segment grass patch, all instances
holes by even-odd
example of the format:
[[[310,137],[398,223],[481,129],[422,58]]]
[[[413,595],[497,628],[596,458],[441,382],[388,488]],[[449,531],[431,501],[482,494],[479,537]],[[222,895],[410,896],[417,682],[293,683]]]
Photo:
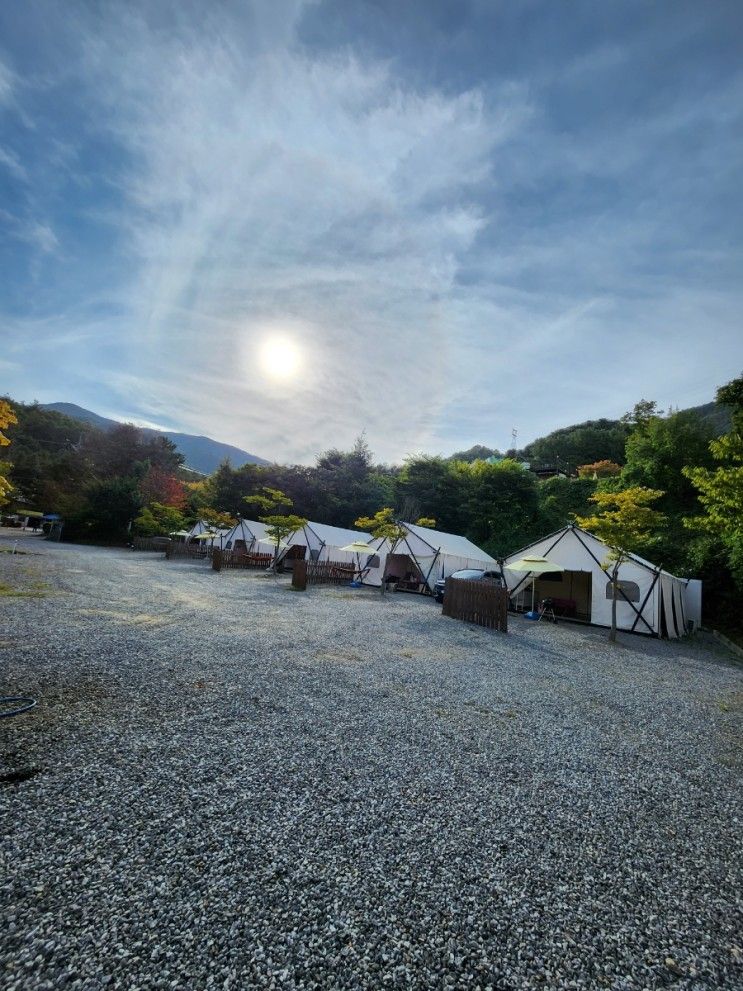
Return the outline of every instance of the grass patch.
[[[43,582],[35,582],[25,588],[19,588],[0,582],[0,597],[20,597],[41,598],[50,595],[50,586]]]
[[[25,555],[29,553],[24,550],[14,550],[10,548],[4,547],[0,549],[0,553],[15,555]]]

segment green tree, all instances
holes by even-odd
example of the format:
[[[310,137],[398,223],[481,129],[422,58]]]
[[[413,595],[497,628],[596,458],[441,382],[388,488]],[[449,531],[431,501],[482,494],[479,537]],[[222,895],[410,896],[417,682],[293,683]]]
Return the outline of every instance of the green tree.
[[[602,460],[608,460],[620,463],[624,462],[624,447],[629,431],[629,425],[620,421],[605,419],[599,419],[559,429],[542,438],[539,438],[524,448],[523,454],[526,459],[534,464],[556,466],[568,471],[574,470],[578,466]]]
[[[266,524],[268,535],[275,545],[275,550],[272,567],[276,572],[281,542],[301,528],[307,523],[307,519],[298,515],[282,513],[281,511],[292,507],[292,500],[281,491],[268,486],[263,486],[260,492],[252,496],[245,497],[244,502],[262,511],[265,515],[259,517],[260,522]]]
[[[85,503],[79,514],[68,519],[65,524],[65,534],[68,539],[80,539],[99,540],[107,542],[121,542],[127,538],[130,524],[139,515],[142,505],[138,486],[139,480],[133,477],[114,477],[108,480],[94,482],[85,489]]]
[[[704,468],[712,466],[714,460],[710,451],[713,429],[710,423],[701,419],[692,411],[686,411],[663,417],[653,416],[645,419],[631,432],[626,445],[625,464],[619,477],[599,486],[607,491],[638,487],[662,490],[663,494],[656,508],[666,516],[666,523],[656,543],[657,550],[669,570],[684,573],[690,568],[691,546],[688,530],[684,529],[683,518],[698,513],[700,509],[697,490],[683,470],[688,465]]]
[[[374,469],[372,455],[365,438],[362,434],[356,441],[352,450],[347,452],[336,449],[328,450],[318,458],[314,474],[316,484],[323,497],[324,506],[320,513],[319,522],[327,522],[347,527],[352,520],[361,515],[372,511],[381,495],[379,472]]]
[[[631,429],[638,429],[642,430],[651,420],[659,418],[661,413],[656,402],[643,399],[634,405],[632,410],[623,415],[620,422],[627,425]]]
[[[562,528],[572,522],[577,515],[587,515],[591,510],[590,499],[596,489],[596,482],[590,477],[571,478],[556,476],[549,479],[539,482],[537,491],[538,501],[538,523],[535,529],[541,534],[553,532]]]
[[[709,449],[717,467],[709,468],[690,465],[683,469],[683,474],[697,492],[704,513],[684,519],[684,523],[690,529],[708,535],[722,548],[737,587],[743,591],[743,375],[718,390],[716,399],[732,408],[732,426],[730,432],[710,442]]]
[[[632,552],[647,548],[664,521],[664,515],[652,508],[652,504],[662,496],[664,492],[636,486],[620,492],[595,492],[591,499],[599,508],[599,512],[591,516],[577,518],[578,525],[595,534],[609,546],[610,550],[606,560],[602,566],[609,576],[613,587],[611,628],[609,638],[612,642],[616,640],[616,606],[620,587],[618,577],[621,565]]]
[[[448,532],[463,533],[467,523],[465,511],[470,467],[439,457],[417,456],[406,460],[395,481],[395,503],[399,516],[403,519],[414,519],[424,513],[436,519],[440,528]]]
[[[453,461],[458,461],[467,463],[471,463],[477,460],[485,460],[494,455],[498,455],[501,453],[496,449],[492,449],[483,445],[473,445],[470,449],[453,453],[448,460]]]
[[[174,532],[181,530],[185,527],[185,519],[181,512],[174,507],[156,502],[152,502],[149,506],[145,507],[135,519],[133,524],[137,533],[145,537],[150,536],[169,535]]]
[[[468,523],[466,535],[494,557],[502,557],[528,542],[536,533],[538,522],[538,482],[535,475],[510,458],[495,464],[479,461],[472,464],[469,470],[469,490],[467,503]]]

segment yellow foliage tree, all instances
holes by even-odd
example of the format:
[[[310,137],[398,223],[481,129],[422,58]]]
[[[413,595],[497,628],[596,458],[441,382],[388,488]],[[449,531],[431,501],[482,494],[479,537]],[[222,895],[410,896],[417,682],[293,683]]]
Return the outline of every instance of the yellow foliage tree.
[[[0,447],[7,447],[11,443],[8,437],[3,432],[7,427],[18,423],[17,418],[12,408],[8,402],[4,400],[0,400]],[[8,497],[13,487],[11,483],[4,474],[0,474],[0,505],[4,505],[9,501]],[[7,462],[2,462],[0,465],[0,471],[4,472],[8,470],[9,466]]]
[[[610,577],[613,586],[612,607],[612,621],[609,640],[616,641],[616,606],[619,588],[619,568],[632,551],[652,540],[656,531],[665,521],[665,516],[650,505],[664,494],[661,490],[655,490],[643,487],[632,487],[619,492],[597,492],[590,498],[599,508],[600,512],[590,517],[576,517],[577,524],[597,536],[609,545],[610,552],[602,567]]]

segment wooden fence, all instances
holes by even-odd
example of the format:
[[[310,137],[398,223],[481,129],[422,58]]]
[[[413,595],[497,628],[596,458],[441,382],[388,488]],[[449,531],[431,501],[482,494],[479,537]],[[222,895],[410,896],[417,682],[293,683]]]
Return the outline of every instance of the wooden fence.
[[[227,568],[252,569],[266,569],[270,567],[273,555],[269,553],[247,553],[243,550],[225,550],[215,547],[211,556],[213,570],[218,571]]]
[[[507,633],[509,595],[507,590],[484,581],[477,581],[448,578],[446,584],[443,605],[443,615]]]
[[[343,585],[350,583],[357,571],[351,563],[327,561],[321,562],[312,562],[296,560],[294,564],[292,578],[292,586],[297,589],[304,590],[308,584],[320,584]]]
[[[202,542],[193,544],[178,542],[172,542],[165,548],[165,555],[166,559],[184,558],[189,559],[198,559],[202,560],[210,558],[212,554],[211,547],[204,547]]]
[[[168,538],[158,537],[145,537],[137,535],[133,537],[132,546],[134,550],[143,551],[152,551],[161,552],[165,551],[171,542]]]

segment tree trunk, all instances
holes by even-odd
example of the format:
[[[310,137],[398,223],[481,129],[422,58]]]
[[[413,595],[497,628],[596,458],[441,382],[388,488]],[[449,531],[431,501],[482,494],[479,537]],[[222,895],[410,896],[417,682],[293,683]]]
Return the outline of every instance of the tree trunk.
[[[615,642],[617,638],[617,582],[618,576],[619,564],[618,561],[612,572],[612,608],[611,627],[609,637],[609,642]]]

